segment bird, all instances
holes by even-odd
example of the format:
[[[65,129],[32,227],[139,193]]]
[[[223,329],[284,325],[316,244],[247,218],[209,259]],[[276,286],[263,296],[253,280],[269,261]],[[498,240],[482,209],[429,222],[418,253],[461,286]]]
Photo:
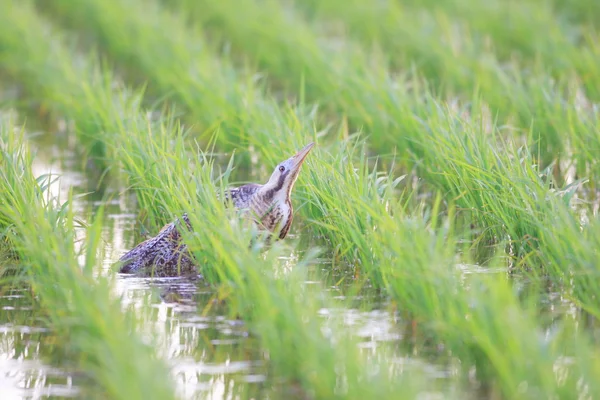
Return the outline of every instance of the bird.
[[[261,230],[265,230],[278,239],[283,239],[287,236],[293,220],[293,207],[290,199],[292,190],[304,161],[316,143],[312,142],[306,145],[294,155],[276,166],[268,181],[264,184],[251,183],[235,188],[225,190],[224,202],[240,210],[252,220]],[[196,264],[182,239],[181,230],[183,224],[188,230],[192,229],[187,213],[181,217],[164,226],[157,235],[139,244],[121,256],[118,261],[120,273],[124,273],[159,277],[197,274]]]

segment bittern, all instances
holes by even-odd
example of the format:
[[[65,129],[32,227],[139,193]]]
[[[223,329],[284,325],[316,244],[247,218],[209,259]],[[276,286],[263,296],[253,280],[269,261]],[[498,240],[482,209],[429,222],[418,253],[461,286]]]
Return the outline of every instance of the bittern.
[[[285,238],[290,228],[293,218],[293,208],[290,198],[291,192],[303,163],[315,143],[310,143],[303,148],[290,158],[278,164],[266,184],[248,184],[235,188],[228,189],[225,193],[225,200],[236,208],[241,210],[253,219],[260,229],[268,231],[279,239]],[[196,271],[194,262],[182,240],[180,221],[175,221],[164,226],[156,236],[141,243],[121,257],[119,261],[121,265],[119,272],[151,274],[157,276],[167,276],[178,275],[183,272]],[[182,218],[187,228],[192,229],[188,217],[185,213]]]

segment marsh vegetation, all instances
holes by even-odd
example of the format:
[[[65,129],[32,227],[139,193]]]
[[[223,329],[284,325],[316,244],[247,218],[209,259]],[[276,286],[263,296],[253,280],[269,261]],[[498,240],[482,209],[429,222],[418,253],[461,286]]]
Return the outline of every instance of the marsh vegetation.
[[[594,0],[524,0],[519,2],[459,0],[418,1],[310,0],[11,0],[0,2],[0,369],[0,390],[14,397],[185,398],[338,398],[342,399],[455,398],[597,398],[600,394],[599,324],[600,262],[599,178],[600,174],[600,3]],[[266,181],[276,163],[311,141],[318,143],[305,163],[293,193],[294,222],[288,238],[267,246],[216,198],[230,185]],[[183,237],[198,263],[202,279],[145,279],[118,275],[112,265],[127,249],[186,212],[195,231]]]

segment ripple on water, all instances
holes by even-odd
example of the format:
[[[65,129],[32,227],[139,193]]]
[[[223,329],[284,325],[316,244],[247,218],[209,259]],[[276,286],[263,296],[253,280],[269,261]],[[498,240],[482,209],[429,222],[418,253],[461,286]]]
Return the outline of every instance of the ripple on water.
[[[355,336],[363,339],[359,346],[367,348],[375,348],[378,342],[389,342],[401,340],[403,336],[398,324],[398,317],[393,313],[387,310],[378,309],[365,311],[349,308],[324,308],[319,311],[319,315],[327,319],[334,318],[341,318],[345,326],[349,328]],[[327,324],[325,324],[323,329],[327,329]]]
[[[260,384],[266,379],[266,368],[255,339],[249,336],[245,325],[242,321],[230,318],[227,314],[227,310],[218,304],[202,309],[198,308],[210,304],[215,293],[200,280],[190,280],[186,278],[140,278],[128,276],[121,276],[115,285],[123,300],[123,307],[134,307],[144,322],[140,333],[154,342],[159,354],[169,362],[180,395],[185,398],[192,398],[200,395],[204,398],[236,398],[231,393],[245,392],[257,392],[261,390]],[[150,303],[150,307],[142,306]]]
[[[10,294],[0,297],[0,393],[2,399],[47,398],[45,397],[62,398],[74,397],[80,395],[80,389],[74,381],[75,373],[64,367],[68,363],[54,352],[52,343],[54,339],[51,332],[45,327],[41,325],[41,321],[29,298],[15,290]]]
[[[216,294],[200,280],[193,281],[183,278],[166,278],[150,279],[118,275],[114,282],[114,294],[122,299],[122,308],[133,308],[141,322],[138,326],[138,334],[157,350],[158,354],[170,364],[180,398],[228,399],[233,398],[264,398],[270,384],[265,384],[267,367],[259,342],[249,334],[247,328],[241,321],[230,318],[226,307],[212,301]],[[35,319],[34,312],[24,304],[16,306],[6,296],[0,313],[27,314],[29,319],[20,320],[13,318],[0,321],[0,337],[4,338],[0,356],[0,376],[6,377],[0,383],[0,399],[50,396],[57,397],[72,397],[80,395],[85,387],[73,383],[74,374],[64,369],[69,360],[56,360],[59,369],[47,363],[45,354],[53,353],[50,334]],[[377,293],[366,290],[357,295],[353,293],[351,307],[321,309],[324,334],[338,327],[328,323],[329,318],[341,318],[344,324],[360,341],[359,345],[365,352],[375,355],[388,351],[404,339],[405,333],[397,315],[386,308]],[[87,218],[87,212],[101,206],[105,207],[102,236],[104,260],[95,272],[99,275],[114,277],[113,264],[123,253],[135,244],[137,210],[133,207],[129,195],[120,195],[116,188],[107,188],[105,194],[114,189],[112,200],[105,201],[91,196],[76,198],[74,206],[80,217]],[[63,200],[71,187],[77,193],[90,191],[84,175],[72,169],[74,164],[52,162],[37,157],[35,169],[39,174],[52,172],[61,174],[63,178],[50,188],[52,193]],[[309,275],[304,285],[318,289],[321,284],[341,303],[346,303],[346,290],[337,283],[346,280],[343,272],[327,274],[332,268],[328,260],[323,260],[323,265],[315,267],[315,272]],[[432,365],[423,360],[398,357],[396,369],[422,369],[432,377],[441,378],[450,375],[445,366]],[[282,259],[282,266],[277,276],[283,277],[296,266],[300,254],[294,253]],[[72,156],[59,151],[52,156],[58,159],[67,159]],[[479,272],[471,268],[464,268],[464,274]],[[373,305],[372,310],[362,310],[363,305]],[[26,297],[16,293],[17,299]]]
[[[156,348],[158,354],[170,363],[180,396],[190,398],[201,396],[205,398],[236,398],[242,392],[257,397],[258,387],[265,377],[265,368],[260,351],[241,322],[228,318],[226,311],[218,307],[199,309],[197,305],[210,304],[214,293],[199,282],[179,278],[145,279],[120,276],[115,280],[114,291],[116,296],[121,296],[123,309],[133,307],[141,321],[139,328],[141,337]],[[117,190],[111,200],[105,201],[94,195],[74,198],[74,208],[84,220],[100,206],[105,208],[102,234],[104,259],[95,274],[113,277],[112,264],[134,244],[136,209],[132,207],[131,196],[121,196]],[[53,143],[44,146],[45,150],[36,159],[34,170],[37,175],[52,173],[60,175],[61,179],[51,185],[50,192],[61,201],[66,200],[70,188],[76,193],[90,192],[86,176],[72,167],[79,164],[69,163],[74,155]],[[12,379],[8,384],[0,383],[0,389],[8,385],[18,391],[15,398],[42,396],[49,393],[53,396],[77,396],[77,386],[65,380],[68,374],[63,372],[43,381],[28,378],[48,374],[48,371],[63,371],[44,364],[41,356],[33,370],[23,370],[22,377]],[[27,344],[27,353],[30,357],[37,352],[52,352],[52,346],[43,337],[51,334],[38,325],[29,323],[21,324],[7,318],[11,323],[0,326],[0,335],[12,336],[4,342],[15,342],[14,337],[20,335]],[[4,313],[15,313],[14,305],[6,303]],[[7,370],[16,374],[18,370],[14,365],[2,364]],[[15,345],[11,344],[4,353],[9,355],[13,353]],[[5,398],[7,390],[0,390],[1,400]],[[57,364],[69,364],[64,360],[57,360]],[[12,363],[20,363],[22,359],[16,358]],[[69,386],[74,388],[72,392],[65,391]],[[106,188],[106,192],[117,189]]]

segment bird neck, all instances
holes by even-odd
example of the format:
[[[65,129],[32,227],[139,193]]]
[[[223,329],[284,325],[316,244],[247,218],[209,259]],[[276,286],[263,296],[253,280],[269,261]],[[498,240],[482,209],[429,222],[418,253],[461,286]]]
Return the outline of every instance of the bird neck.
[[[290,199],[285,192],[280,192],[270,196],[268,192],[263,193],[258,192],[252,202],[252,212],[259,223],[265,228],[272,232],[278,229],[280,230],[287,225],[293,211]]]
[[[273,213],[278,213],[283,208],[288,208],[291,204],[290,198],[286,194],[281,192],[271,196],[267,196],[258,192],[256,196],[253,203],[256,212],[257,210],[259,215],[264,216]]]
[[[268,185],[264,185],[256,194],[260,201],[266,204],[273,205],[289,203],[290,199],[290,189],[281,183],[275,187],[272,187]]]

